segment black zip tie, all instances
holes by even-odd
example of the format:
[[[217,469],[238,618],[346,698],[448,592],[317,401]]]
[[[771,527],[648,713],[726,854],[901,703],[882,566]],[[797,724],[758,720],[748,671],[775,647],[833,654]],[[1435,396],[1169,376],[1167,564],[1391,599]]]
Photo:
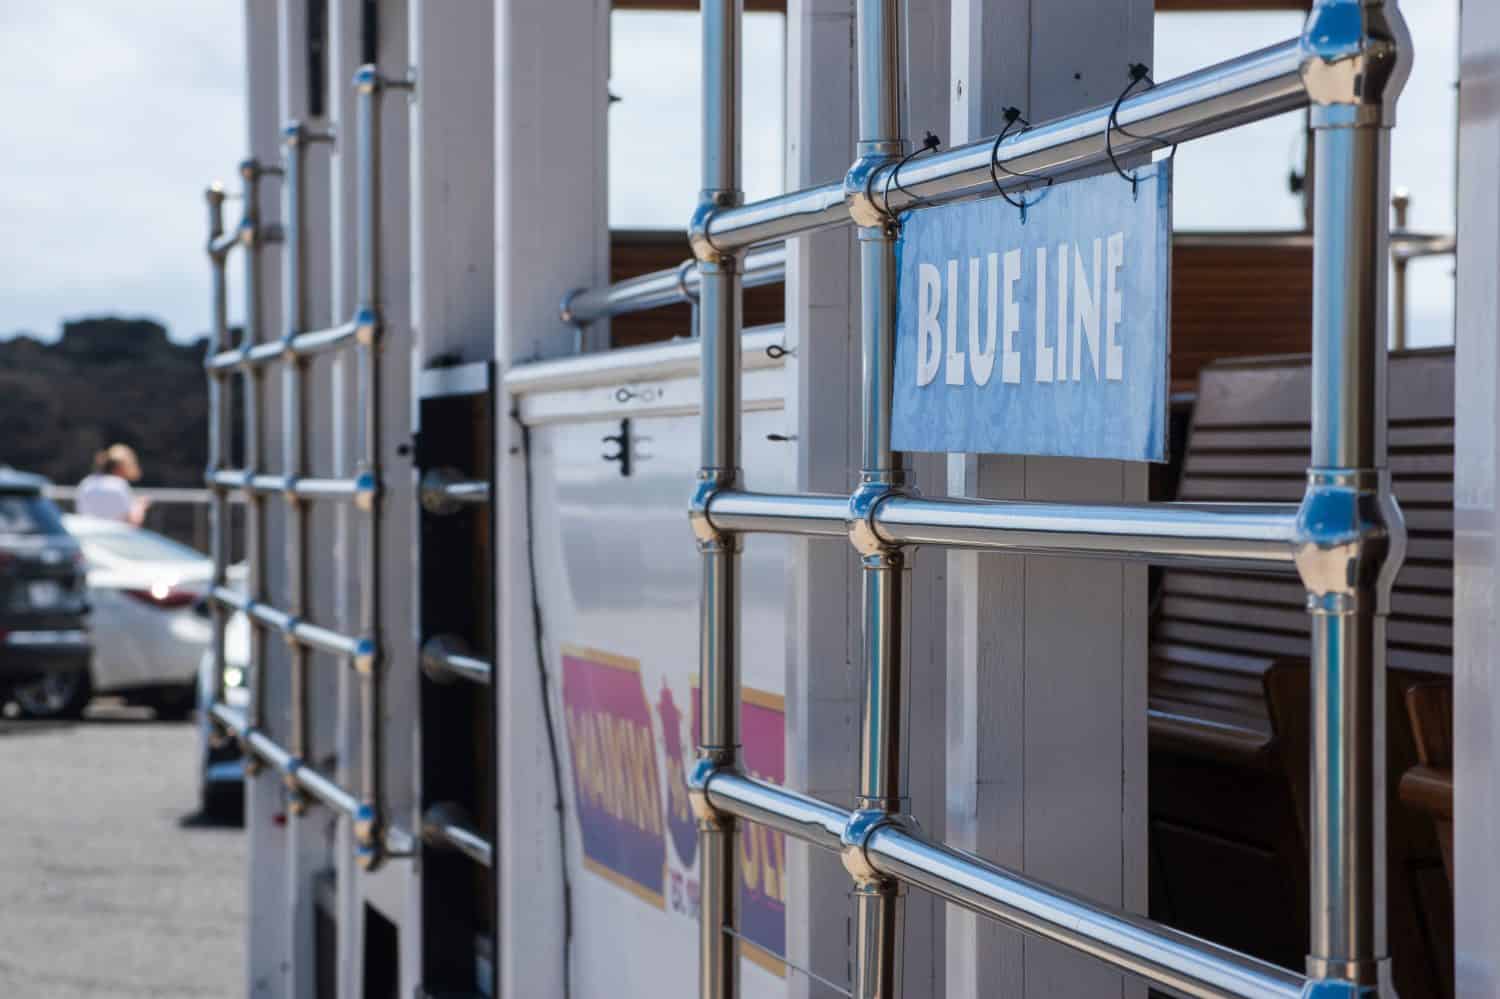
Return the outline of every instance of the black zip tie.
[[[1105,140],[1106,153],[1113,167],[1120,177],[1131,184],[1133,199],[1138,194],[1138,173],[1126,173],[1119,164],[1112,147],[1112,134],[1116,131],[1132,139],[1157,143],[1156,149],[1171,148],[1168,159],[1174,158],[1178,144],[1159,139],[1153,136],[1144,136],[1129,131],[1118,124],[1118,112],[1125,98],[1144,80],[1152,89],[1156,85],[1150,76],[1150,71],[1147,65],[1133,62],[1129,67],[1130,81],[1115,101],[1107,121]]]
[[[1048,189],[1054,184],[1054,178],[1010,170],[1001,163],[998,155],[1000,146],[1018,121],[1023,126],[1021,134],[1032,126],[1019,109],[1013,106],[1005,108],[1003,112],[1006,124],[992,145],[989,166],[991,180],[998,194],[1009,204],[1018,209],[1023,225],[1026,220],[1027,209],[1041,200],[1045,196],[1045,192],[1029,203],[1023,197],[1019,200],[1013,199],[1003,188],[999,181],[998,172],[1003,172],[1013,177],[1045,181],[1045,185]]]
[[[899,181],[899,170],[916,157],[926,152],[936,151],[941,144],[940,138],[931,131],[926,131],[921,146],[904,156],[888,176],[882,194],[882,201],[885,214],[889,217],[895,217],[889,207],[889,191],[892,184],[912,201],[912,206],[933,207],[931,202],[914,194],[903,187]]]

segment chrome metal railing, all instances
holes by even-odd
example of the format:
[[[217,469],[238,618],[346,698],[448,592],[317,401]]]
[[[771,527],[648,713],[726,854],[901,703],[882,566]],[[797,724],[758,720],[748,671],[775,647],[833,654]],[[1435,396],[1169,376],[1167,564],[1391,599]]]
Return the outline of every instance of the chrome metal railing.
[[[246,211],[233,241],[223,233],[221,189],[209,189],[209,255],[213,271],[213,335],[206,366],[210,388],[210,457],[207,483],[213,494],[215,720],[242,743],[254,769],[267,764],[282,773],[293,812],[300,813],[311,798],[352,819],[362,866],[372,870],[388,857],[412,853],[412,838],[391,826],[385,814],[382,783],[383,651],[381,639],[380,502],[383,486],[379,458],[385,422],[380,400],[380,199],[379,127],[382,92],[411,85],[385,79],[368,64],[356,73],[357,126],[353,133],[357,166],[356,311],[346,322],[325,330],[306,330],[306,227],[304,167],[308,144],[332,139],[295,121],[283,130],[283,166],[274,170],[250,161],[241,166]],[[310,501],[346,502],[365,514],[359,536],[358,631],[349,635],[307,620],[310,550],[306,504]],[[310,767],[309,654],[315,650],[341,658],[361,676],[360,792],[345,789]],[[335,349],[355,350],[361,413],[357,465],[347,477],[316,478],[309,475],[308,357]],[[262,291],[257,236],[264,228],[259,215],[259,178],[270,173],[282,174],[285,211],[283,333],[279,340],[263,340],[258,303]],[[224,705],[222,668],[226,612],[241,611],[250,623],[252,696],[245,716]],[[276,632],[290,647],[290,741],[285,748],[265,733],[266,636]],[[225,511],[230,492],[242,495],[249,507],[247,591],[241,592],[226,585]],[[286,515],[286,606],[277,607],[266,586],[266,502],[280,495]],[[239,345],[228,344],[225,259],[235,245],[246,247],[246,319]],[[264,383],[274,364],[282,365],[281,471],[269,471]],[[244,468],[228,467],[231,418],[226,378],[241,377],[245,410]]]
[[[854,996],[896,997],[902,883],[914,885],[968,909],[1072,947],[1175,994],[1198,997],[1279,997],[1373,994],[1387,972],[1383,886],[1384,717],[1375,706],[1385,681],[1384,625],[1390,582],[1404,554],[1404,527],[1388,486],[1384,386],[1389,126],[1410,59],[1395,0],[1315,0],[1303,37],[1171,80],[1120,101],[1110,143],[1116,155],[1140,154],[1308,106],[1315,139],[1312,465],[1301,505],[1142,504],[1121,506],[920,499],[906,489],[907,459],[889,444],[895,336],[895,242],[903,209],[1046,183],[1106,162],[1111,107],[1082,111],[995,142],[992,138],[901,164],[901,185],[888,183],[909,145],[901,131],[900,0],[861,0],[858,6],[859,144],[856,161],[843,180],[745,205],[740,189],[739,2],[704,0],[703,197],[689,229],[696,265],[702,384],[702,462],[689,513],[702,555],[699,759],[689,780],[701,840],[700,996],[733,999],[740,994],[736,949],[737,822],[757,822],[839,854],[855,885]],[[904,567],[912,545],[1122,558],[1196,565],[1296,569],[1307,589],[1312,625],[1312,746],[1309,823],[1311,939],[1305,974],[1283,969],[1139,917],[1119,913],[924,837],[908,819],[902,738]],[[742,534],[847,535],[863,564],[864,684],[859,778],[853,811],[744,776],[739,755],[739,560]],[[850,496],[756,494],[743,488],[740,464],[740,303],[750,246],[848,222],[860,227],[865,433],[860,484]],[[661,304],[665,272],[570,298],[569,320]],[[1008,164],[997,179],[991,161]]]
[[[1456,238],[1452,235],[1414,233],[1407,230],[1410,195],[1405,189],[1398,189],[1391,198],[1395,229],[1391,236],[1393,323],[1391,346],[1395,349],[1404,349],[1408,346],[1410,321],[1408,300],[1409,264],[1411,260],[1437,256],[1452,256],[1456,251]]]

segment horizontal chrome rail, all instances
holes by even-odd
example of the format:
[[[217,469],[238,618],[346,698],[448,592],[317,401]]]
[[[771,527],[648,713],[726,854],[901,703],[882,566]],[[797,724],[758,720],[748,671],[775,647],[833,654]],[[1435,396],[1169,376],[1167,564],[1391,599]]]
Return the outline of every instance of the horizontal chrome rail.
[[[209,484],[215,488],[265,496],[274,495],[287,495],[304,500],[347,500],[364,509],[369,505],[378,487],[373,476],[363,474],[350,478],[298,478],[277,474],[255,474],[243,469],[220,469],[208,477]]]
[[[444,802],[429,807],[423,815],[422,828],[423,843],[431,847],[459,852],[487,869],[492,867],[493,851],[490,842],[474,829],[465,812],[457,805]]]
[[[449,468],[434,468],[423,474],[419,489],[420,501],[424,509],[429,513],[441,516],[454,513],[465,507],[487,505],[490,501],[490,483],[486,480],[466,478],[462,472]]]
[[[707,799],[714,807],[791,836],[798,840],[837,853],[843,850],[842,836],[851,814],[847,811],[806,795],[734,772],[716,770],[706,783]]]
[[[327,352],[355,340],[361,325],[361,320],[357,318],[335,327],[299,333],[291,337],[255,344],[246,349],[236,348],[220,351],[207,358],[204,366],[211,372],[221,372],[267,365],[289,358],[300,359]]]
[[[725,769],[708,774],[703,786],[709,805],[744,820],[752,821],[829,851],[859,850],[874,870],[988,917],[1075,949],[1178,995],[1202,999],[1296,999],[1307,982],[1300,974],[1247,956],[1138,916],[1116,911],[924,837],[897,822],[860,827],[864,815]]]
[[[709,501],[706,513],[714,529],[739,533],[775,533],[846,538],[848,533],[846,524],[850,504],[848,496],[823,494],[773,494],[726,490],[715,493]]]
[[[935,499],[894,495],[876,506],[872,515],[875,533],[891,545],[923,544],[970,549],[1128,559],[1156,563],[1275,568],[1292,566],[1297,507],[1293,504],[1210,504],[1168,503],[1117,505]]]
[[[912,831],[894,824],[876,827],[864,841],[864,856],[875,870],[975,912],[1084,953],[1178,995],[1204,999],[1297,999],[1308,983],[1302,975],[1140,917],[1116,911],[944,845],[931,843]]]
[[[700,281],[696,262],[691,259],[674,268],[653,272],[599,288],[571,292],[564,300],[560,309],[562,321],[581,326],[608,317],[693,301],[697,298]],[[742,279],[745,288],[779,283],[784,280],[786,256],[784,245],[761,249],[746,255],[742,263]]]
[[[1181,142],[1303,107],[1307,101],[1300,81],[1297,42],[1290,41],[1165,82],[1122,102],[1111,146],[1117,156],[1150,151],[1159,145],[1150,135]],[[997,157],[1008,169],[997,172],[1002,186],[1019,188],[1106,163],[1104,136],[1111,106],[1103,105],[1018,133],[1001,144]],[[705,235],[718,250],[730,251],[849,222],[849,200],[842,180],[711,213]],[[995,151],[992,137],[903,164],[898,185],[887,183],[890,168],[875,172],[868,185],[890,209],[898,211],[917,203],[938,202],[995,191],[989,164]],[[690,261],[675,268],[660,270],[611,285],[572,292],[561,306],[562,320],[580,326],[601,318],[692,300],[698,287],[697,267]],[[743,263],[745,287],[784,280],[785,249],[781,245],[748,253]],[[1244,234],[1244,241],[1263,241],[1284,237],[1311,246],[1311,234]]]
[[[211,588],[208,595],[213,600],[231,610],[245,612],[253,602],[244,592],[224,585],[218,585]]]
[[[244,593],[226,586],[215,586],[208,592],[211,599],[230,609],[244,613],[250,621],[260,627],[277,632],[289,639],[310,648],[349,659],[354,667],[362,670],[367,660],[373,653],[372,643],[368,640],[346,635],[325,627],[302,620],[285,611],[264,602],[252,600]]]
[[[331,328],[302,332],[292,337],[290,341],[290,353],[299,358],[313,356],[354,341],[361,327],[361,317],[355,317],[347,322]]]
[[[238,740],[247,752],[296,783],[297,787],[315,800],[354,821],[362,821],[365,817],[364,807],[356,795],[290,752],[265,733],[250,726],[243,712],[222,703],[215,703],[209,711],[213,719],[228,734]],[[387,857],[404,857],[413,855],[414,844],[410,833],[389,825],[384,831],[384,850]]]
[[[474,655],[463,640],[454,635],[439,635],[428,639],[423,645],[421,651],[421,662],[424,672],[433,680],[442,683],[455,678],[485,686],[492,685],[493,667],[489,661]]]
[[[198,506],[210,504],[214,492],[205,488],[165,487],[133,488],[133,494],[149,501],[152,506],[176,504]],[[76,503],[77,486],[55,485],[46,485],[43,491],[46,496],[56,502],[67,503]]]
[[[250,726],[243,713],[220,702],[212,707],[212,716],[250,752],[262,761],[293,780],[311,796],[334,810],[354,819],[359,815],[360,803],[357,797],[295,756],[264,733]]]
[[[243,245],[244,241],[240,227],[236,227],[211,239],[208,245],[209,254],[215,258],[221,258],[227,255],[229,251],[238,245]]]
[[[1297,507],[1293,504],[1167,503],[1111,505],[941,499],[894,495],[877,503],[871,516],[874,533],[885,543],[895,545],[932,545],[963,549],[1140,560],[1155,563],[1250,568],[1291,568]],[[849,497],[821,494],[772,494],[725,490],[714,493],[707,504],[707,518],[715,530],[733,533],[773,533],[810,536],[844,537],[848,534]]]
[[[1392,249],[1392,256],[1397,262],[1402,262],[1425,257],[1453,255],[1456,251],[1456,239],[1453,235],[1435,234],[1412,234],[1392,233],[1391,237]]]
[[[1157,84],[1120,102],[1110,146],[1117,157],[1152,152],[1164,142],[1179,143],[1304,107],[1307,101],[1300,74],[1301,55],[1296,39]],[[919,203],[937,203],[996,191],[991,169],[992,155],[1007,167],[997,175],[1003,188],[1022,188],[1108,163],[1105,139],[1112,105],[1105,104],[1018,132],[995,148],[992,137],[901,164],[899,185],[892,183],[893,163],[871,173],[866,191],[877,192],[885,208],[895,212]],[[726,252],[850,221],[845,187],[841,181],[748,204],[716,210],[708,218],[703,236],[717,249]]]

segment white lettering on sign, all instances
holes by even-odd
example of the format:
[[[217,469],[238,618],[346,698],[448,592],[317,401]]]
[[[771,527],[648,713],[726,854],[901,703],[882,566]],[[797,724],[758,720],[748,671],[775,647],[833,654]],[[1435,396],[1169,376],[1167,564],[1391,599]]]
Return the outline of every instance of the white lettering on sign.
[[[999,355],[1001,384],[1022,383],[1024,331],[1016,287],[1029,278],[1023,271],[1025,255],[1018,249],[967,258],[964,294],[960,296],[960,259],[947,259],[944,272],[931,263],[918,263],[916,382],[918,388],[932,384],[941,368],[946,385],[990,385]],[[1038,247],[1034,256],[1035,320],[1030,339],[1034,356],[1032,367],[1035,383],[1123,381],[1125,364],[1118,326],[1125,320],[1123,292],[1118,278],[1126,263],[1125,233],[1117,232],[1082,244],[1057,244],[1054,268],[1049,266],[1049,248]],[[1049,323],[1049,279],[1056,283],[1056,317]],[[965,339],[960,339],[959,307],[965,308]]]
[[[939,366],[939,346],[938,341],[940,334],[938,319],[941,307],[941,278],[936,267],[927,263],[920,263],[918,272],[919,292],[919,312],[917,364],[917,386],[925,386],[931,383],[935,377]]]

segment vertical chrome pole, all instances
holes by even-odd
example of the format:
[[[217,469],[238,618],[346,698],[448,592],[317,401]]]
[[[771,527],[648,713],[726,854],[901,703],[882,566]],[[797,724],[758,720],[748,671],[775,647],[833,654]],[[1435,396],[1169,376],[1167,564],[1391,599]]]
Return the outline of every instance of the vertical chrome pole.
[[[740,156],[740,37],[743,0],[703,0],[701,8],[703,57],[703,190],[689,233],[701,275],[699,303],[702,393],[701,467],[691,515],[702,558],[700,653],[701,740],[693,783],[701,854],[700,989],[701,999],[735,999],[739,994],[739,964],[734,940],[726,931],[737,926],[739,878],[738,824],[732,816],[715,812],[701,793],[713,771],[738,769],[740,697],[738,597],[740,538],[714,530],[705,516],[713,492],[737,485],[740,479],[741,408],[740,404],[742,289],[738,258],[717,251],[706,237],[706,224],[715,209],[742,204]]]
[[[1389,136],[1396,100],[1408,70],[1409,41],[1396,3],[1379,0],[1318,0],[1303,36],[1303,78],[1312,106],[1315,148],[1312,466],[1299,516],[1297,563],[1312,618],[1310,808],[1309,812],[1311,936],[1307,974],[1314,979],[1341,983],[1358,995],[1391,994],[1385,924],[1385,639],[1391,582],[1404,554],[1405,528],[1388,487],[1386,405]]]
[[[229,560],[229,502],[225,489],[215,481],[215,474],[224,468],[229,459],[230,424],[229,393],[225,383],[230,374],[222,369],[211,369],[208,376],[209,441],[206,481],[210,490],[210,552],[213,562],[212,587],[226,586]],[[216,245],[223,234],[223,204],[225,196],[222,186],[215,184],[206,190],[209,226],[208,249],[211,268],[211,326],[207,357],[212,357],[228,348],[228,313],[226,267],[227,249]],[[227,609],[217,598],[209,601],[212,624],[212,670],[211,687],[214,704],[224,703],[225,636]]]
[[[253,158],[240,163],[244,202],[240,233],[245,266],[245,306],[240,348],[246,351],[261,341],[260,299],[262,291],[260,251],[264,236],[259,207],[259,181],[264,170]],[[245,412],[244,469],[247,487],[251,477],[264,471],[266,428],[262,372],[260,365],[246,365],[242,372],[242,404]],[[248,564],[247,590],[249,599],[259,603],[267,601],[266,576],[266,526],[264,496],[249,487],[244,492],[246,503],[246,560]],[[264,727],[267,681],[267,655],[264,629],[250,622],[248,630],[252,691],[248,724],[253,730]],[[247,752],[247,768],[254,774],[261,769],[256,756]]]
[[[364,517],[364,537],[360,584],[360,650],[353,663],[362,677],[361,726],[361,769],[363,800],[356,824],[360,863],[369,870],[383,862],[382,713],[380,672],[382,668],[379,519],[381,419],[379,372],[380,323],[379,308],[379,116],[382,82],[374,65],[365,65],[356,72],[357,110],[357,256],[356,293],[357,389],[361,419],[356,502]]]
[[[306,271],[303,251],[305,232],[303,170],[305,159],[305,134],[301,122],[293,122],[283,129],[283,214],[284,236],[283,269],[283,411],[282,421],[284,500],[287,519],[285,549],[288,590],[288,614],[299,620],[307,614],[308,571],[307,560],[307,512],[295,489],[296,481],[306,475],[307,427],[305,389],[305,363],[291,350],[295,335],[306,327]],[[290,666],[291,752],[300,761],[310,756],[307,673],[309,649],[293,639],[289,643]],[[291,813],[303,814],[307,801],[294,774],[285,777]]]
[[[845,179],[845,191],[858,232],[860,248],[864,439],[860,482],[850,500],[849,535],[862,560],[864,646],[861,754],[855,814],[845,831],[843,861],[855,882],[854,996],[858,999],[890,999],[900,994],[900,959],[904,887],[874,871],[864,853],[870,832],[883,825],[903,822],[909,807],[905,771],[905,593],[909,579],[905,553],[884,543],[873,530],[873,514],[881,501],[906,486],[905,457],[890,447],[895,352],[896,242],[900,227],[872,197],[871,181],[878,168],[904,155],[901,0],[861,0],[857,9],[859,132],[857,159]]]

